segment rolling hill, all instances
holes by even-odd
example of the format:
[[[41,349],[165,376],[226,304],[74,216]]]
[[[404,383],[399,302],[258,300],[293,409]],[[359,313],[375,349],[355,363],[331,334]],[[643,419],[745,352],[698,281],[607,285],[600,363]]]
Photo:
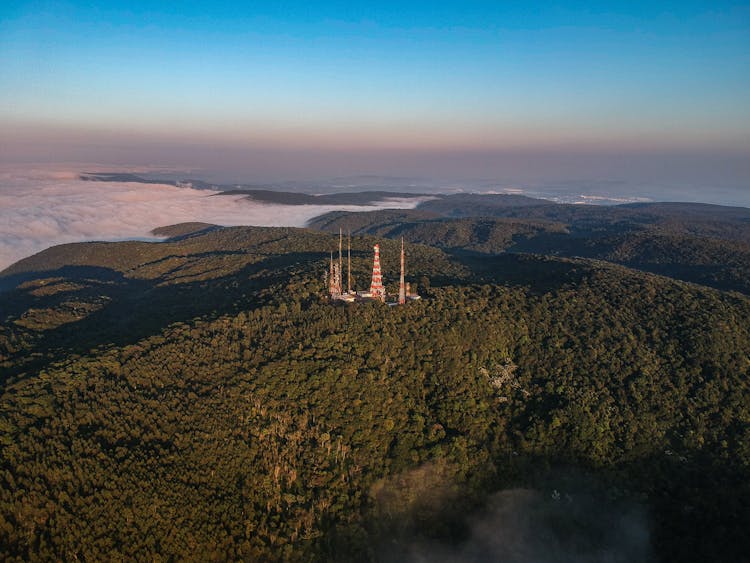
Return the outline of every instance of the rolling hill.
[[[569,236],[571,225],[555,220],[473,219],[452,234],[450,220],[421,211],[361,216],[363,233],[353,237],[353,274],[359,289],[369,280],[372,244],[380,242],[386,286],[396,291],[399,241],[383,237],[438,238],[443,249],[425,244],[407,244],[408,279],[416,283],[424,301],[393,308],[374,303],[333,304],[326,300],[324,274],[338,237],[315,230],[192,225],[168,227],[166,242],[85,243],[53,247],[0,273],[0,371],[0,552],[5,560],[147,558],[277,560],[407,560],[423,553],[476,553],[477,523],[511,510],[535,522],[530,544],[549,543],[570,560],[595,560],[604,553],[612,560],[741,561],[748,551],[750,487],[750,298],[592,258],[493,251],[543,237]],[[344,229],[359,218],[342,216]]]
[[[620,205],[611,207],[566,205],[524,199],[519,203],[518,196],[458,195],[423,202],[415,211],[385,210],[363,213],[333,212],[314,218],[309,227],[335,233],[340,226],[355,234],[365,233],[390,238],[404,237],[408,241],[435,246],[456,253],[470,252],[489,255],[507,252],[590,258],[609,261],[635,268],[717,288],[750,294],[750,209],[700,204],[665,203]]]

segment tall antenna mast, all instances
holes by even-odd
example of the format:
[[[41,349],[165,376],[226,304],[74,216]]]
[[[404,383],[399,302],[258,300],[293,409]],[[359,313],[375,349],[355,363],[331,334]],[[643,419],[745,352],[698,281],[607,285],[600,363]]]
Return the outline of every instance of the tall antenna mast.
[[[351,294],[351,232],[349,229],[348,236],[348,275],[347,292]]]
[[[406,300],[405,285],[405,263],[404,240],[402,236],[401,255],[400,259],[401,271],[400,276],[399,297],[398,304],[405,304]]]
[[[329,291],[331,296],[333,297],[335,293],[335,276],[333,258],[333,252],[331,252],[330,257],[330,264],[329,287]]]
[[[342,230],[340,226],[339,250],[339,281],[338,285],[339,293],[343,293],[343,273],[342,250]]]

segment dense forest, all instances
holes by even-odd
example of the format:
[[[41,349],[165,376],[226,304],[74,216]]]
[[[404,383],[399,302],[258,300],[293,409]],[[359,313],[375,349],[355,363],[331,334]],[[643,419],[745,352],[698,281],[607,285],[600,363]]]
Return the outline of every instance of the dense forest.
[[[325,271],[338,237],[320,230],[182,225],[162,231],[167,242],[87,243],[55,247],[18,263],[0,275],[0,556],[6,560],[143,559],[378,561],[466,560],[551,561],[747,561],[750,550],[750,299],[740,291],[726,291],[628,267],[634,256],[658,255],[639,236],[694,237],[709,245],[711,257],[745,267],[744,257],[711,245],[735,227],[679,224],[671,216],[650,227],[604,227],[603,239],[621,235],[622,243],[601,243],[611,255],[509,250],[543,237],[568,237],[582,228],[568,217],[449,217],[427,209],[321,218],[315,227],[352,229],[352,273],[359,290],[368,286],[372,245],[379,241],[387,291],[397,292],[399,236],[407,238],[407,277],[424,298],[397,308],[371,302],[332,304],[325,294]],[[702,246],[677,257],[680,264],[699,260]]]

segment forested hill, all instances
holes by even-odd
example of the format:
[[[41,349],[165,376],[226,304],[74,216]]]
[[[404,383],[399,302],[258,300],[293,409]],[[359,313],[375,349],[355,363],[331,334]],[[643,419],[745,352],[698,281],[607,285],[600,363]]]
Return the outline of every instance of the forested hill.
[[[609,206],[593,205],[563,204],[516,195],[494,194],[451,194],[438,197],[420,204],[418,209],[448,217],[516,217],[544,219],[582,225],[589,225],[618,223],[647,225],[656,223],[669,224],[688,230],[697,229],[693,234],[709,234],[711,226],[728,238],[747,237],[750,227],[750,209],[743,207],[735,207],[698,203],[671,202],[635,203]]]
[[[415,210],[385,210],[366,213],[332,212],[312,220],[310,227],[336,233],[340,226],[356,234],[369,234],[391,238],[403,237],[408,241],[436,246],[453,252],[464,251],[485,254],[512,252],[601,259],[725,290],[739,291],[750,295],[750,209],[683,203],[634,204],[609,207],[554,204],[550,202],[522,205],[503,196],[460,195],[424,202]]]
[[[744,561],[749,552],[750,494],[750,302],[748,298],[596,260],[525,254],[460,254],[420,244],[406,244],[409,276],[425,300],[394,308],[375,303],[331,304],[325,297],[324,273],[338,236],[310,229],[192,227],[171,229],[176,238],[160,243],[92,243],[57,246],[3,271],[0,298],[0,557],[6,560],[137,559],[388,561],[513,559],[521,554],[538,561]],[[352,238],[354,279],[360,290],[368,284],[373,243],[380,242],[386,286],[396,291],[399,241],[358,235]],[[497,535],[516,538],[513,543],[496,542]],[[539,233],[561,228],[544,224]]]

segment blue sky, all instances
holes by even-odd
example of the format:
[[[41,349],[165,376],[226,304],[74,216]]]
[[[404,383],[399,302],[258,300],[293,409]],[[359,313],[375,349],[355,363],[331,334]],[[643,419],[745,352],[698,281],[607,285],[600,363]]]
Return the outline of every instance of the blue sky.
[[[242,160],[269,154],[267,176],[284,177],[283,163],[296,154],[302,161],[331,162],[330,172],[401,173],[388,153],[418,152],[427,176],[430,160],[424,154],[469,154],[475,163],[478,155],[554,153],[595,156],[601,153],[683,154],[709,159],[732,159],[738,185],[748,181],[742,162],[750,151],[750,6],[739,2],[601,2],[592,8],[588,3],[470,2],[22,2],[0,6],[0,145],[5,159],[139,162],[147,158],[199,168],[240,167]],[[231,164],[220,154],[213,161],[195,147],[234,153]],[[357,168],[338,165],[351,160],[352,151],[357,152]],[[471,168],[454,155],[457,173]],[[304,166],[298,166],[289,176],[304,176]],[[325,175],[325,165],[309,172]]]

